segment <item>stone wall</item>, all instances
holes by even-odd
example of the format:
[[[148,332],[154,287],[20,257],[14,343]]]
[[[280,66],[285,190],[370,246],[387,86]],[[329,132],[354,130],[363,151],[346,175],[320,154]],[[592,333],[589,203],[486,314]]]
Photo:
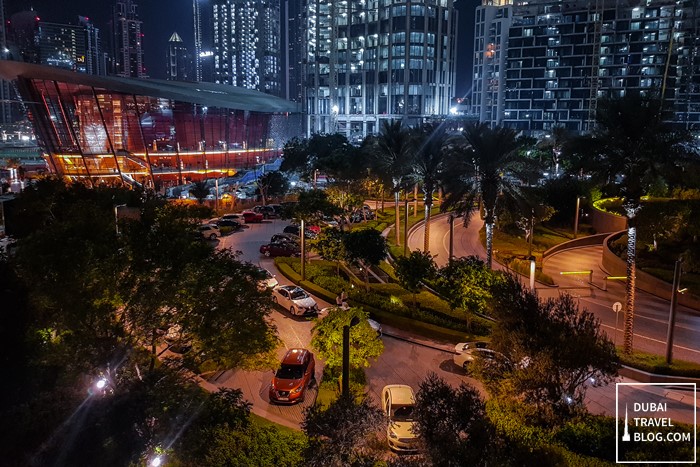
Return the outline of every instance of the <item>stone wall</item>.
[[[602,211],[592,206],[590,207],[591,224],[597,233],[606,233],[615,232],[627,229],[627,223],[626,218],[621,216]]]

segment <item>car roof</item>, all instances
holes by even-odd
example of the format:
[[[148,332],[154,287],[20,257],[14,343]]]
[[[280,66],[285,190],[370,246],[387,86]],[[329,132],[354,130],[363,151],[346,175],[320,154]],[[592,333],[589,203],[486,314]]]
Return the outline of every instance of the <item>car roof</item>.
[[[281,363],[289,365],[301,365],[306,354],[310,353],[309,350],[301,348],[294,348],[288,350],[284,356]]]
[[[392,404],[407,405],[411,405],[415,404],[415,399],[413,391],[411,387],[407,385],[389,385],[384,387],[384,391],[389,391],[391,395],[391,400]]]

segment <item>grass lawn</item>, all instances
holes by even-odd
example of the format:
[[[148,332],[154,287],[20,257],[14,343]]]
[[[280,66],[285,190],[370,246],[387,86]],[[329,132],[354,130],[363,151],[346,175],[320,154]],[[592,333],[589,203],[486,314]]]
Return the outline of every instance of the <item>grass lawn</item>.
[[[286,426],[275,423],[256,414],[252,412],[250,414],[250,419],[251,423],[261,427],[269,426],[275,428],[284,433],[288,434],[299,435],[300,431],[291,428]]]
[[[652,373],[677,376],[692,377],[700,377],[700,364],[676,359],[673,360],[671,365],[667,364],[664,356],[637,351],[628,356],[622,352],[622,347],[618,347],[618,354],[622,364]]]

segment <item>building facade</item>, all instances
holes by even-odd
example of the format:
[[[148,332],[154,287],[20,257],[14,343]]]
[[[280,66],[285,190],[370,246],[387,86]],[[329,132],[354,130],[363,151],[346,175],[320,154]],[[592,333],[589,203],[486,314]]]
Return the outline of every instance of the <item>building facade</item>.
[[[94,183],[122,183],[156,187],[235,174],[237,169],[251,167],[280,155],[281,148],[290,136],[284,126],[298,114],[297,105],[279,98],[251,90],[207,83],[187,83],[159,80],[143,80],[93,76],[50,67],[0,60],[0,78],[15,82],[23,100],[27,102],[29,116],[51,171],[70,179],[84,179]]]
[[[105,74],[105,64],[100,41],[99,30],[86,17],[79,17],[79,24],[75,25],[55,23],[40,21],[38,31],[39,63],[88,74]]]
[[[651,0],[644,2],[629,0],[582,0],[566,2],[536,1],[505,8],[513,12],[505,43],[502,35],[475,45],[474,78],[483,85],[474,88],[473,105],[487,123],[509,127],[534,135],[547,134],[557,125],[577,134],[593,129],[598,102],[606,98],[618,98],[628,94],[655,96],[663,99],[667,108],[673,110],[673,122],[684,128],[697,129],[700,124],[700,64],[698,60],[698,22],[700,7],[696,1]],[[490,48],[506,55],[504,71],[501,59],[498,76],[488,74]],[[482,10],[493,10],[494,6],[481,6]]]
[[[142,22],[139,18],[137,2],[131,0],[117,0],[113,10],[111,25],[112,29],[112,70],[112,74],[124,77],[147,78],[143,55],[143,43]]]
[[[377,131],[382,120],[401,119],[409,125],[448,115],[454,93],[457,14],[453,0],[397,1],[387,0],[351,0],[340,2],[329,0],[306,0],[304,12],[306,53],[304,59],[305,69],[304,84],[307,134],[341,132],[354,142]]]
[[[193,22],[194,44],[194,79],[198,82],[213,82],[213,66],[214,60],[213,55],[212,33],[213,25],[211,19],[211,7],[206,0],[193,0]]]
[[[175,31],[171,36],[168,42],[168,49],[166,53],[166,80],[185,81],[191,80],[191,58],[180,36]]]
[[[212,24],[213,82],[256,90],[277,96],[281,95],[281,53],[280,0],[214,0],[210,1]]]

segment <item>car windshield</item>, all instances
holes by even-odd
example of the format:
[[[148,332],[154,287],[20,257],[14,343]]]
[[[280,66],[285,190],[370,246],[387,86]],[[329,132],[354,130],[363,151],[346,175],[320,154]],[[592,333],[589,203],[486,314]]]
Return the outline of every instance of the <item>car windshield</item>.
[[[291,297],[293,300],[302,299],[307,297],[307,295],[303,290],[299,289],[294,289],[296,290],[291,291]]]
[[[414,406],[409,405],[407,406],[392,406],[393,412],[392,418],[399,421],[410,421],[414,418],[412,417]]]
[[[283,379],[292,380],[301,379],[303,375],[303,368],[298,365],[287,365],[283,364],[276,372],[276,377],[279,379]]]

